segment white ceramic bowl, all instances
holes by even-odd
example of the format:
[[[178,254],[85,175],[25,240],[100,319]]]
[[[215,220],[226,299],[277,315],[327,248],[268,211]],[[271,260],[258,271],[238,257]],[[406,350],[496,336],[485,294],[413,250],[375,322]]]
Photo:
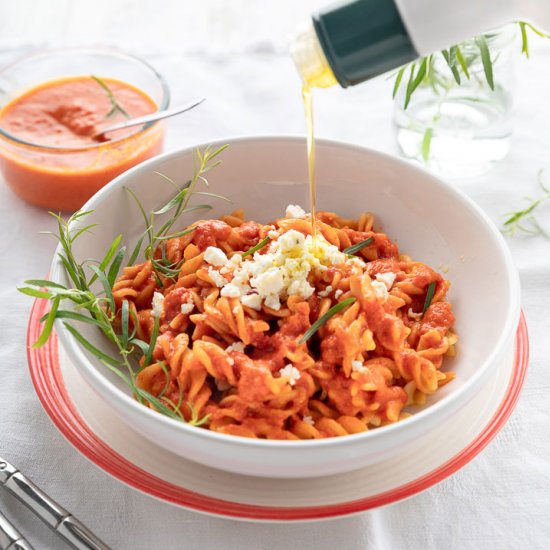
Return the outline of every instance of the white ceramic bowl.
[[[73,339],[58,321],[56,328],[62,345],[86,381],[129,426],[161,446],[189,459],[217,468],[243,474],[277,477],[307,477],[340,473],[380,462],[406,452],[422,436],[448,420],[481,391],[509,352],[518,323],[520,307],[519,280],[504,240],[487,216],[465,195],[411,164],[367,149],[348,144],[319,140],[317,146],[318,208],[353,218],[365,210],[375,213],[380,226],[393,239],[397,240],[401,251],[436,268],[448,270],[445,276],[453,282],[449,295],[457,320],[455,327],[460,339],[456,358],[447,360],[447,367],[456,371],[457,378],[430,398],[427,405],[406,420],[361,434],[321,440],[297,441],[256,440],[216,433],[175,421],[138,404],[124,385]],[[233,199],[235,207],[244,207],[249,218],[265,222],[281,215],[290,202],[308,206],[305,148],[304,139],[284,137],[254,137],[226,140],[231,145],[222,155],[223,164],[209,174],[210,190]],[[194,147],[156,157],[124,173],[94,196],[83,209],[93,211],[82,223],[98,223],[92,234],[83,235],[74,245],[78,259],[102,257],[108,244],[121,232],[131,248],[144,228],[140,213],[125,187],[130,187],[140,198],[146,210],[156,209],[173,195],[173,187],[153,172],[159,172],[179,182],[186,181],[193,172]],[[86,337],[100,349],[110,351],[109,343],[92,327],[81,327]],[[229,212],[233,206],[221,201],[215,201],[207,217],[215,217]],[[53,281],[68,283],[57,257],[53,262],[51,273]],[[192,213],[181,222],[187,224],[199,218]]]

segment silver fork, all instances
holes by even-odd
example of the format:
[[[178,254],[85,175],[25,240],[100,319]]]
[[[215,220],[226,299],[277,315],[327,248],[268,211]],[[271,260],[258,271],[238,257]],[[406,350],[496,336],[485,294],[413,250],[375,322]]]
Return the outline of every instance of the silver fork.
[[[0,511],[0,548],[3,550],[33,550],[33,547],[26,540]]]
[[[12,465],[0,457],[0,484],[17,498],[60,536],[71,546],[78,550],[111,550],[76,518],[52,499]],[[6,539],[9,543],[4,547],[10,550],[32,550],[32,548],[10,523],[2,516],[5,521],[3,525]]]

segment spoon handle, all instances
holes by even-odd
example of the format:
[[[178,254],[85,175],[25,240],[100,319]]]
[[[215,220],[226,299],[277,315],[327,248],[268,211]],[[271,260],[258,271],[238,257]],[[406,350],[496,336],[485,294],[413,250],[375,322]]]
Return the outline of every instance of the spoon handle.
[[[157,111],[153,113],[114,124],[103,128],[92,136],[95,139],[107,133],[115,131],[164,119],[190,110],[196,107],[205,101],[206,97],[193,101],[187,104],[178,106],[171,109],[161,111]]]

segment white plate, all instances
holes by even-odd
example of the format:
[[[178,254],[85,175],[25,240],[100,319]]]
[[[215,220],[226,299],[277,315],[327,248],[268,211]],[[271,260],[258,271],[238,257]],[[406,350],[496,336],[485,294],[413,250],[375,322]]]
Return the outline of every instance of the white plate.
[[[29,366],[36,390],[47,412],[60,430],[75,447],[94,463],[121,481],[150,495],[174,504],[206,513],[248,520],[279,521],[317,519],[346,515],[390,503],[410,496],[435,484],[463,466],[482,450],[504,424],[513,409],[523,382],[528,360],[528,342],[526,325],[522,317],[515,340],[500,368],[495,370],[483,390],[450,420],[416,441],[413,449],[395,459],[349,473],[305,479],[274,479],[239,475],[211,468],[185,459],[162,448],[128,427],[86,383],[61,349],[58,354],[56,337],[38,351],[29,347]],[[29,325],[28,342],[34,342],[40,329],[38,321],[48,304],[40,300],[35,304]]]

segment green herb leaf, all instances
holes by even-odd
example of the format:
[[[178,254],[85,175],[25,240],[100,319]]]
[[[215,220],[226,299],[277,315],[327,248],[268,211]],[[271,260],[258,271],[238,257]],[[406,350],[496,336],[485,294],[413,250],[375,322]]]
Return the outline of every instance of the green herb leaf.
[[[119,112],[125,117],[129,119],[131,117],[127,112],[118,102],[113,92],[109,86],[105,82],[105,81],[98,77],[91,74],[91,78],[99,84],[103,89],[106,93],[111,104],[111,110],[107,113],[106,118],[109,118],[118,112]]]
[[[109,248],[103,259],[99,265],[99,270],[104,271],[111,260],[115,254],[120,243],[122,239],[122,233],[114,239]],[[97,274],[94,274],[88,283],[90,287],[97,278]]]
[[[332,307],[314,323],[311,326],[305,333],[302,337],[299,342],[300,345],[308,341],[319,329],[322,326],[333,316],[344,309],[351,305],[356,301],[356,297],[350,297],[338,303]]]
[[[110,267],[107,275],[107,279],[110,286],[112,288],[115,282],[120,270],[126,251],[126,247],[122,247],[117,254],[114,259]]]
[[[449,67],[457,84],[460,85],[461,83],[460,75],[457,66],[457,49],[455,45],[448,50],[442,50],[441,52]]]
[[[60,303],[61,297],[57,296],[53,299],[51,309],[45,321],[43,329],[37,341],[33,344],[33,348],[38,348],[45,344],[49,337],[51,333],[56,316],[57,311]]]
[[[63,324],[65,327],[81,345],[96,357],[102,361],[110,365],[115,366],[120,366],[122,365],[121,361],[117,360],[101,351],[87,340],[71,325],[65,322]]]
[[[32,279],[24,281],[24,283],[33,286],[49,288],[54,288],[59,289],[68,290],[66,287],[58,283],[56,283],[52,281],[40,279]]]
[[[522,46],[521,53],[524,54],[528,59],[530,56],[529,49],[527,32],[526,27],[526,23],[520,21],[519,23],[522,41]]]
[[[145,234],[141,236],[141,237],[136,244],[134,248],[127,264],[127,266],[131,266],[134,265],[141,251],[141,249],[144,239],[146,235]]]
[[[421,148],[421,154],[424,162],[428,162],[430,153],[432,136],[433,136],[433,128],[430,127],[425,130],[422,141]]]
[[[177,420],[182,420],[181,416],[179,415],[159,399],[151,394],[145,390],[136,386],[135,388],[135,392],[152,405],[159,412],[167,416]]]
[[[494,91],[493,68],[492,62],[487,41],[484,35],[481,35],[475,38],[475,42],[479,49],[483,66],[486,79],[490,89]]]
[[[157,240],[160,241],[167,240],[180,237],[188,234],[194,231],[198,228],[197,226],[193,226],[193,227],[188,228],[179,232],[160,237],[157,237]]]
[[[159,332],[159,328],[160,322],[158,317],[154,318],[153,330],[152,330],[150,342],[147,349],[145,353],[144,360],[142,366],[142,368],[147,366],[151,364],[152,357],[156,342]]]
[[[422,312],[422,315],[424,315],[431,304],[433,297],[435,292],[436,284],[435,282],[431,282],[428,286],[426,297]]]
[[[69,319],[86,323],[101,327],[103,326],[100,321],[87,315],[85,315],[75,312],[67,310],[58,310],[56,313],[56,319]]]
[[[128,300],[123,300],[121,310],[121,341],[123,348],[128,348],[129,332],[129,305]]]
[[[467,79],[470,79],[469,71],[468,70],[468,66],[465,59],[459,46],[455,46],[456,50],[456,58],[461,68]]]
[[[112,315],[114,315],[116,311],[115,303],[114,298],[112,292],[111,286],[104,272],[100,270],[97,266],[92,265],[90,268],[97,276],[99,279],[109,303],[110,310]]]
[[[374,242],[374,237],[370,237],[368,238],[348,247],[342,251],[344,252],[344,253],[350,256],[352,256],[365,247],[368,246]]]
[[[410,67],[410,76],[406,92],[406,96],[404,105],[404,109],[407,109],[411,99],[411,97],[414,92],[422,82],[426,74],[427,68],[427,64],[428,60],[425,56],[422,60],[418,71],[415,76],[415,68],[416,64],[414,62]]]
[[[54,294],[50,293],[51,292],[43,291],[26,287],[22,287],[24,288],[18,288],[17,290],[23,294],[33,297],[40,298],[45,298],[49,299],[54,297]]]
[[[405,66],[398,71],[395,81],[392,93],[392,98],[395,98],[399,88],[402,81],[402,79],[407,67]]]
[[[241,254],[242,258],[244,258],[248,256],[253,254],[264,247],[269,243],[271,239],[267,236],[259,242],[253,247]]]

